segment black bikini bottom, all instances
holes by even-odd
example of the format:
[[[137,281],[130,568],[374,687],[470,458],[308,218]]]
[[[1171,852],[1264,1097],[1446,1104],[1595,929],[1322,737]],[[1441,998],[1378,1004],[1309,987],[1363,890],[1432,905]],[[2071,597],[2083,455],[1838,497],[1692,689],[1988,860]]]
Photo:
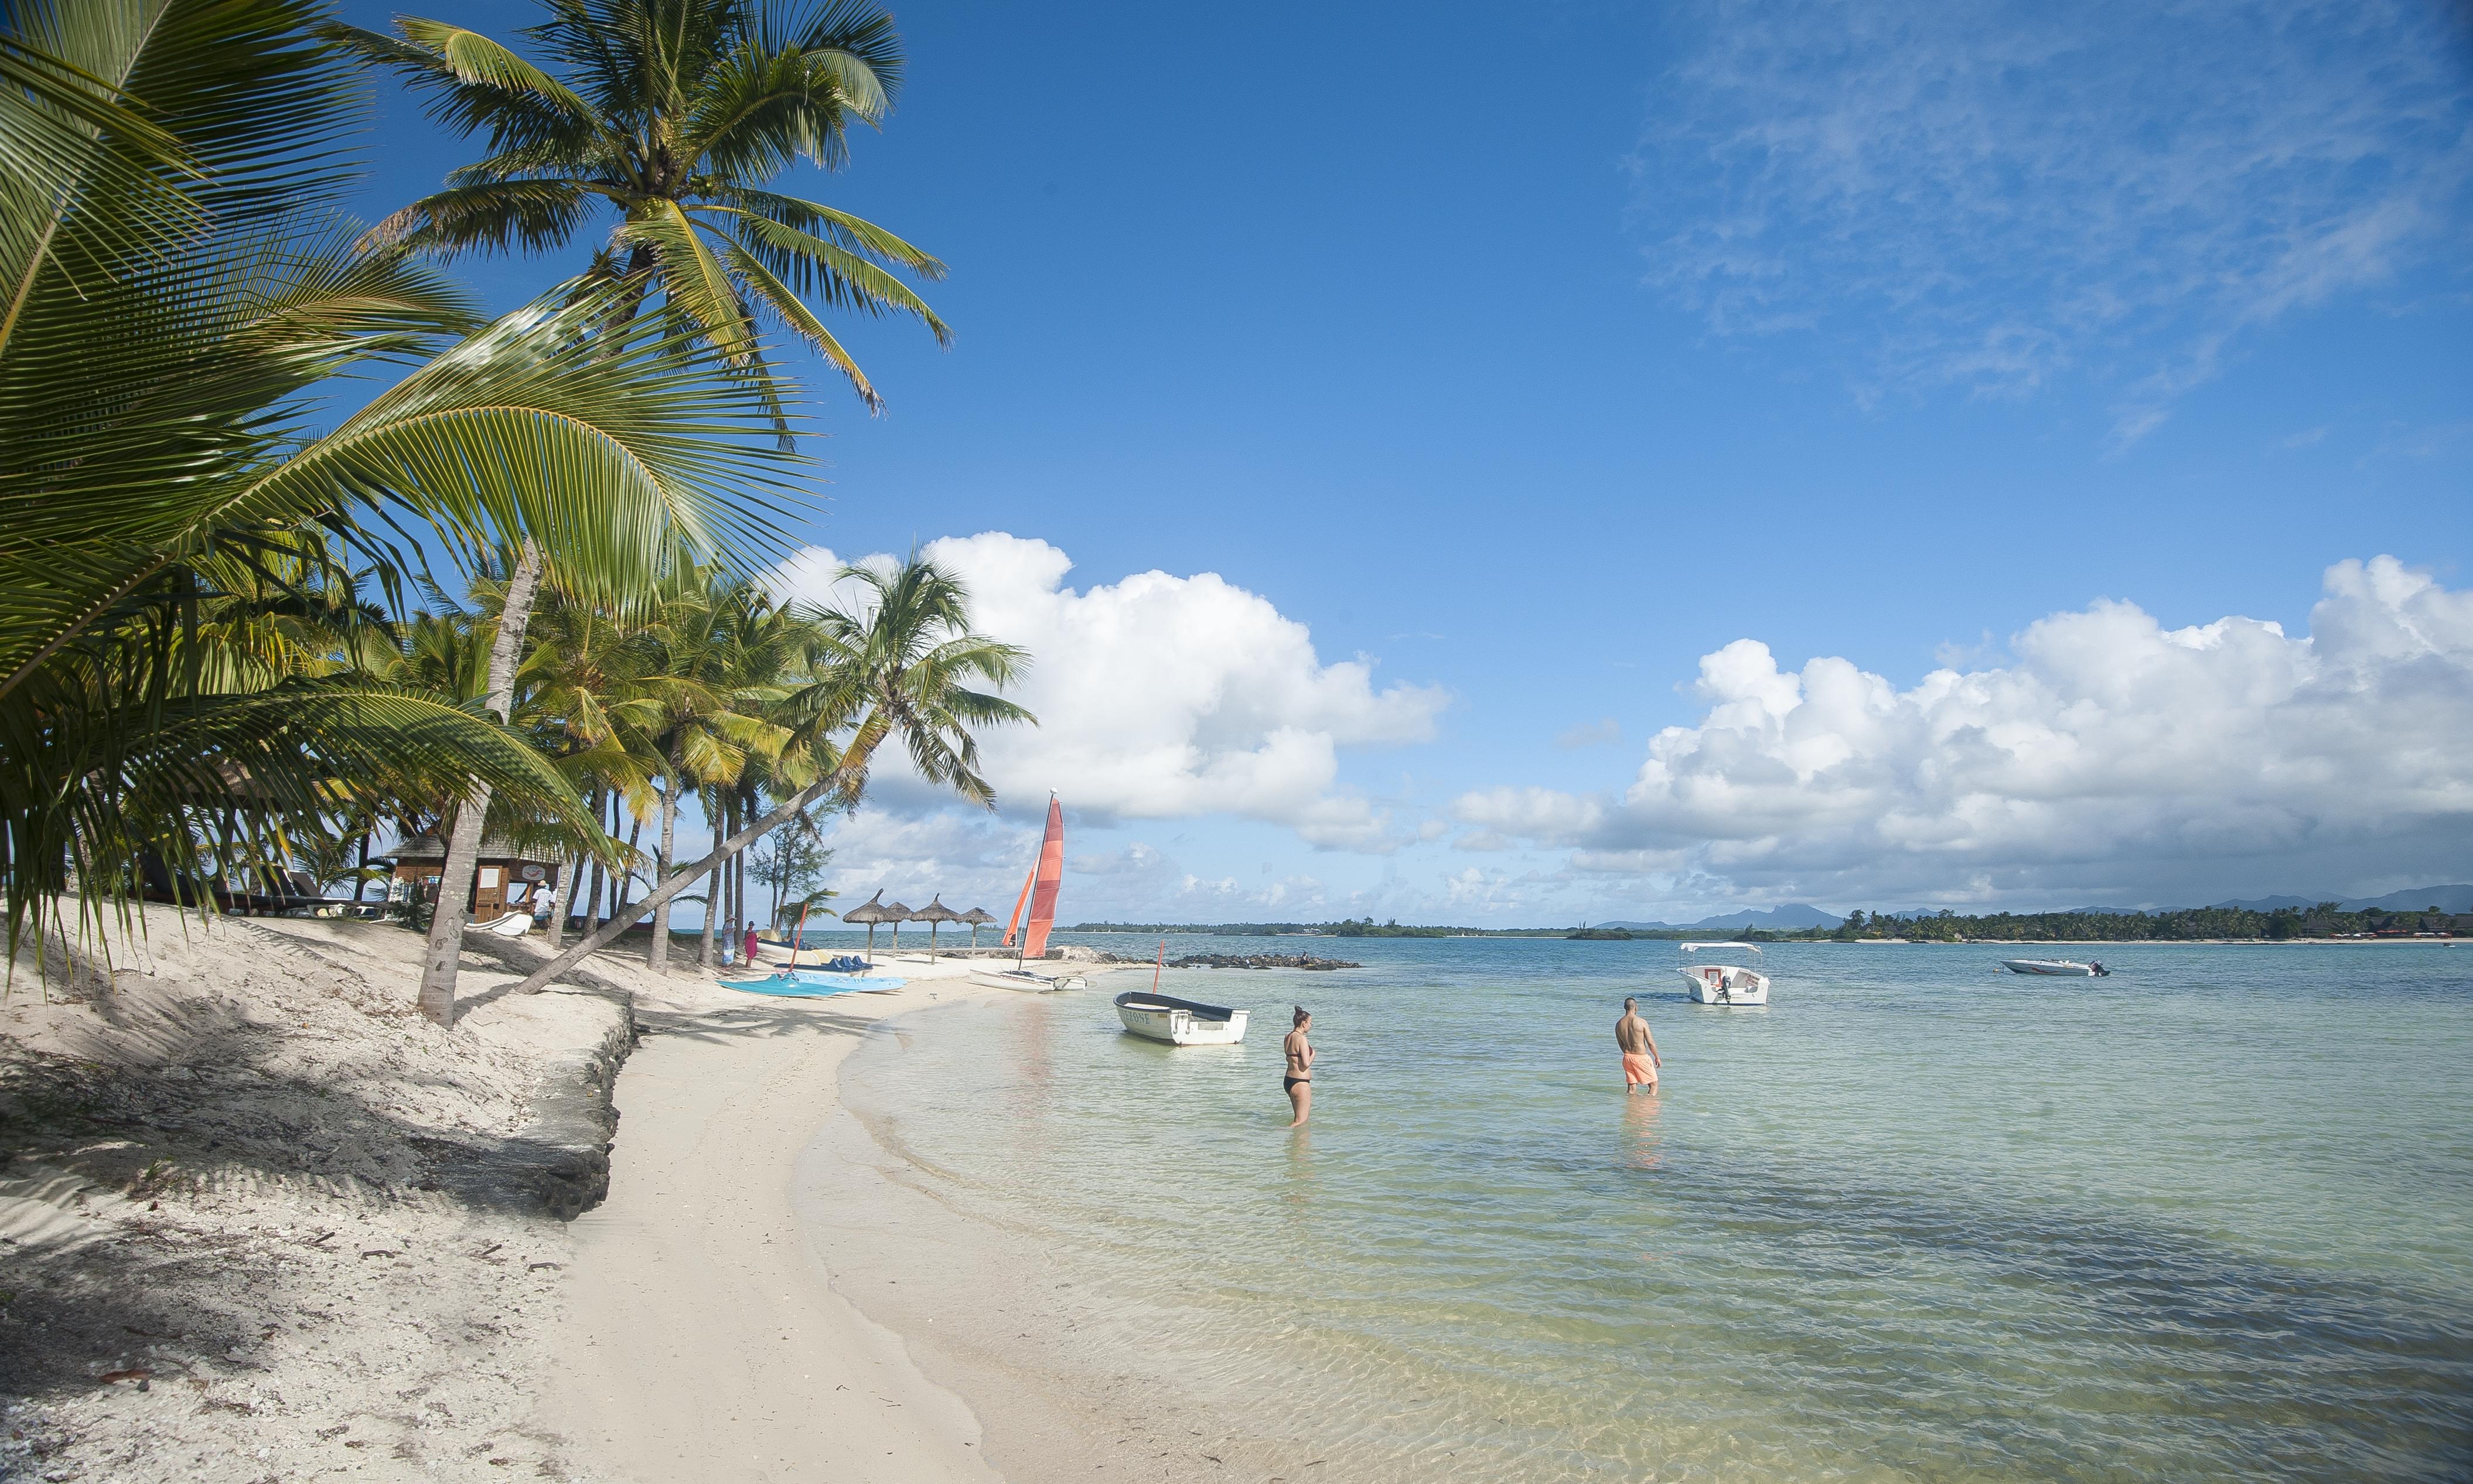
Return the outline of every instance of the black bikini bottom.
[[[1300,1084],[1310,1086],[1311,1077],[1305,1077],[1284,1076],[1284,1091],[1291,1090]]]

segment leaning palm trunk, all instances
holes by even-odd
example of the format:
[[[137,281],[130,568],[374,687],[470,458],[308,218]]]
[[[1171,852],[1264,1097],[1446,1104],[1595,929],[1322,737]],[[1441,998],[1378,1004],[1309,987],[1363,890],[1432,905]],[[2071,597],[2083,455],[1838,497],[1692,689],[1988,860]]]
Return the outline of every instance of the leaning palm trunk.
[[[442,865],[439,899],[430,929],[419,998],[422,1016],[443,1026],[451,1027],[463,935],[469,919],[471,891],[491,794],[487,784],[479,784],[459,803]],[[502,725],[513,716],[515,677],[540,574],[540,552],[528,537],[511,573],[499,625],[491,654],[487,705]]]

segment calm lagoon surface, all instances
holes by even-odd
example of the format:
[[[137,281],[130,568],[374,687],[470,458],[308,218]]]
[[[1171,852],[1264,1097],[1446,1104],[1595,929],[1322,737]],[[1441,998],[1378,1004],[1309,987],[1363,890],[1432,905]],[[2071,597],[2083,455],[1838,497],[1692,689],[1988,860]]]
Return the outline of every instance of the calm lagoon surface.
[[[1245,1045],[1174,1049],[1123,1035],[1109,999],[1149,974],[1094,977],[1092,989],[944,1014],[933,1035],[873,1038],[844,1070],[845,1096],[963,1215],[996,1224],[1111,1285],[1121,1341],[1178,1386],[1330,1451],[1333,1478],[1707,1479],[2466,1479],[2473,1454],[2473,947],[2123,946],[2075,950],[2116,970],[2101,980],[2009,976],[1995,961],[2040,947],[1770,945],[1771,1007],[1729,1010],[1689,1004],[1670,941],[1170,939],[1179,952],[1310,952],[1363,961],[1348,972],[1167,971],[1165,992],[1254,1012]],[[1661,1092],[1625,1099],[1611,1032],[1623,994],[1638,993],[1668,1063]],[[1288,1133],[1278,1049],[1292,1000],[1317,1014],[1314,1121]],[[1146,957],[1157,940],[1064,937]]]

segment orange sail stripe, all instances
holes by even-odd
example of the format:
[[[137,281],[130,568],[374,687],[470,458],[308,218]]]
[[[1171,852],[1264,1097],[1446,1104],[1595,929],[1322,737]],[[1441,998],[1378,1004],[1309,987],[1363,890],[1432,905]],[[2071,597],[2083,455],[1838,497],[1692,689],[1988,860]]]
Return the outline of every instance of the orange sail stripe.
[[[1001,945],[1010,946],[1015,945],[1021,921],[1024,905],[1028,902],[1037,875],[1037,862],[1026,875],[1023,887],[1009,920],[1005,933],[1001,941]]]
[[[1062,872],[1063,829],[1060,802],[1051,797],[1045,834],[1039,858],[1029,921],[1025,930],[1021,956],[1025,959],[1043,958],[1053,922]]]

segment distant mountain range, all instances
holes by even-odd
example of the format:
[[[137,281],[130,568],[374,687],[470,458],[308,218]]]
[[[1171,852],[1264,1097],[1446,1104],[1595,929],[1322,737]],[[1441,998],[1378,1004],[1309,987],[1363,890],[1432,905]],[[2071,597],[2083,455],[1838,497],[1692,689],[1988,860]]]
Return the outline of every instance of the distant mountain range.
[[[2344,911],[2415,911],[2433,908],[2448,913],[2473,912],[2473,883],[2409,888],[2374,898],[2342,898],[2332,896],[2281,896],[2209,903],[2214,907],[2269,912],[2287,907],[2303,908],[2335,899]],[[1793,931],[1815,927],[1833,930],[1844,919],[1806,903],[1791,903],[1764,911],[1746,910],[1708,917],[1689,923],[1614,920],[1590,925],[1600,928],[1656,931],[1732,932],[1754,928]],[[2145,915],[2149,909],[2104,906],[2085,906],[2061,910],[2074,913],[2121,916]],[[1929,915],[1938,909],[1927,908],[1902,915]]]
[[[1792,903],[1763,911],[1747,910],[1707,918],[1689,923],[1671,923],[1660,922],[1618,921],[1590,924],[1594,927],[1654,931],[1731,932],[1758,928],[1790,932],[1814,927],[1835,929],[1844,919],[1809,904]]]
[[[2367,898],[2339,898],[2331,896],[2310,897],[2284,896],[2214,903],[2210,905],[2269,912],[2281,907],[2310,907],[2328,900],[2337,900],[2343,911],[2417,911],[2432,908],[2451,914],[2473,911],[2473,883],[2416,887]]]

